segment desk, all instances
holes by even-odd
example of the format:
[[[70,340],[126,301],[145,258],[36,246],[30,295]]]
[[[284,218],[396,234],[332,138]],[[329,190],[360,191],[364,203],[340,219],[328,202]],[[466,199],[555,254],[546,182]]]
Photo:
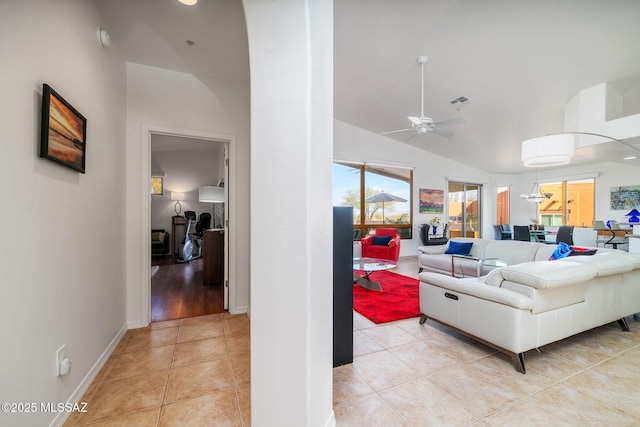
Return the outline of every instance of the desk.
[[[203,266],[204,286],[224,283],[224,229],[209,229],[204,231],[203,256]]]

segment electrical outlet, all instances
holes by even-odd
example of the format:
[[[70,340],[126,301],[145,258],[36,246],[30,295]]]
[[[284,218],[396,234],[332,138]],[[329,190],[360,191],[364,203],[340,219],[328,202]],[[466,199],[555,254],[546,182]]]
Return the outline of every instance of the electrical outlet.
[[[61,367],[62,363],[68,356],[67,357],[66,345],[63,345],[57,350],[56,355],[56,375],[59,376],[64,375],[61,371]]]

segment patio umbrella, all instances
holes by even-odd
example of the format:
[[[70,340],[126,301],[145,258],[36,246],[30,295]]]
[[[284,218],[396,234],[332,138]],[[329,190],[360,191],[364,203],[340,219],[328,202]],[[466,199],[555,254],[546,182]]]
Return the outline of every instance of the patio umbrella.
[[[385,202],[406,202],[407,200],[397,196],[395,196],[389,193],[382,192],[369,197],[364,201],[367,203],[382,203],[383,225],[385,221],[384,206]]]

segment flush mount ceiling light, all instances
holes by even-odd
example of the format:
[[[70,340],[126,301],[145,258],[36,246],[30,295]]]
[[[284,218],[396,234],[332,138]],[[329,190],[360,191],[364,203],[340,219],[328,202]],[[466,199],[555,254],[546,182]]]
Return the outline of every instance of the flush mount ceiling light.
[[[177,0],[181,3],[185,5],[191,6],[196,4],[197,2],[197,0]]]
[[[522,143],[522,148],[521,157],[525,167],[544,167],[561,165],[569,163],[573,155],[574,147],[574,136],[566,134],[554,134],[527,140]]]

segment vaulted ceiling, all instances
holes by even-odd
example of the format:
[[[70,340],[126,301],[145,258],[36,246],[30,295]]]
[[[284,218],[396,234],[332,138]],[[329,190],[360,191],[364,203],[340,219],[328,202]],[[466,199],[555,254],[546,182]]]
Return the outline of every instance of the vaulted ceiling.
[[[406,143],[493,173],[518,173],[524,171],[520,158],[521,142],[525,139],[563,130],[564,107],[580,91],[608,81],[624,98],[624,115],[640,113],[640,8],[640,0],[535,0],[523,1],[501,0],[334,0],[334,115],[337,119],[376,133],[409,127],[408,117],[420,114],[420,68],[416,60],[421,54],[430,57],[425,66],[425,115],[437,121],[464,116],[468,122],[446,128],[456,133],[448,138],[432,134],[414,136],[407,141],[411,133],[396,133],[388,136],[398,143]],[[112,0],[96,2],[105,20],[105,27],[127,61],[243,84],[249,84],[249,59],[243,10],[241,0],[200,0],[196,6],[187,7],[174,0]],[[576,152],[572,165],[599,161],[620,161],[628,149],[618,143],[607,143]],[[461,96],[469,97],[472,101],[460,107],[451,106],[450,101]],[[640,147],[640,137],[628,141]]]

